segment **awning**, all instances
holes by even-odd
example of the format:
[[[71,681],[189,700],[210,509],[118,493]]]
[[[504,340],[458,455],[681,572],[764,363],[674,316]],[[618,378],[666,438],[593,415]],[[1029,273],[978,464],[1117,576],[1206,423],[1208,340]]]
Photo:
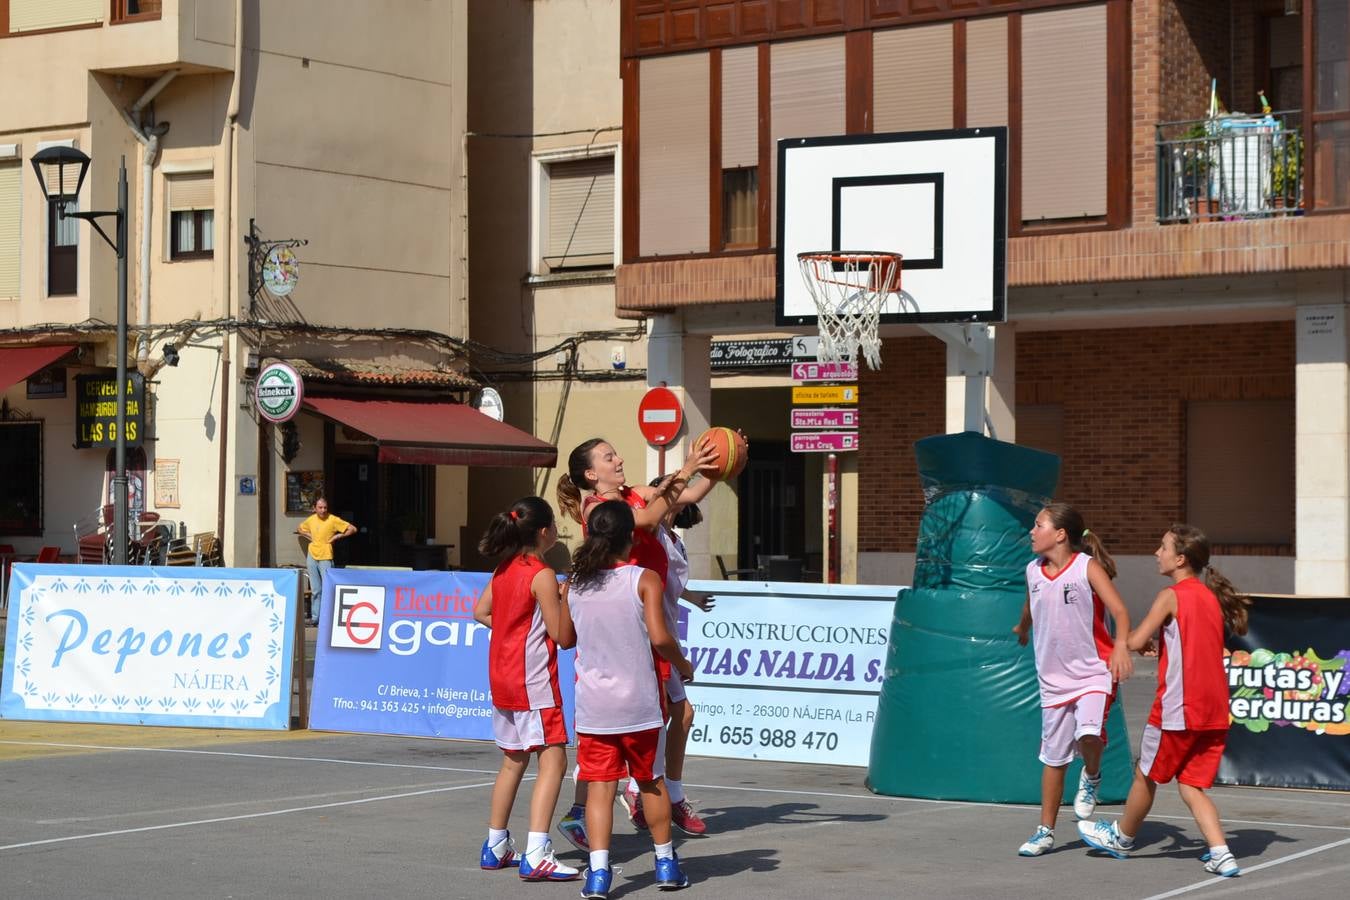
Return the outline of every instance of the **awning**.
[[[379,462],[413,464],[552,468],[557,462],[557,448],[514,427],[495,420],[466,405],[449,403],[353,399],[348,398],[306,397],[304,405],[320,415],[344,424],[376,439],[379,445]]]
[[[74,345],[39,345],[33,346],[0,348],[0,391],[5,390],[61,358],[75,349]]]

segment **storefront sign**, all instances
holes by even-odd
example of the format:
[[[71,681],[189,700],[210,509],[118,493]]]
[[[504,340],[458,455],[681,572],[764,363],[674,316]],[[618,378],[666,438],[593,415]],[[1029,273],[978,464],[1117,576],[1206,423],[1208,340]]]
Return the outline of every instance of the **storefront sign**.
[[[195,569],[179,577],[151,567],[16,564],[13,569],[6,634],[0,716],[14,719],[228,728],[286,729],[290,725],[292,650],[298,581],[295,569]]]
[[[297,371],[287,364],[278,362],[269,365],[259,374],[255,388],[255,402],[257,410],[262,417],[273,423],[283,423],[294,417],[299,411],[303,397],[303,380]]]
[[[115,375],[111,374],[76,375],[76,448],[111,448],[117,444],[117,416],[118,394]],[[128,373],[124,391],[126,399],[126,447],[140,446],[143,438],[145,392],[143,376],[136,372]]]
[[[1255,597],[1250,612],[1248,634],[1229,637],[1224,661],[1229,684],[1231,725],[1218,779],[1221,783],[1350,791],[1350,600]]]
[[[710,345],[709,360],[711,369],[749,368],[756,367],[780,367],[791,363],[794,357],[791,338],[777,339],[712,341]]]
[[[679,637],[694,667],[695,681],[686,688],[697,713],[687,749],[691,755],[867,766],[897,587],[793,585],[753,583],[693,581],[688,588],[716,595],[716,611],[710,615],[682,606],[678,624]]]

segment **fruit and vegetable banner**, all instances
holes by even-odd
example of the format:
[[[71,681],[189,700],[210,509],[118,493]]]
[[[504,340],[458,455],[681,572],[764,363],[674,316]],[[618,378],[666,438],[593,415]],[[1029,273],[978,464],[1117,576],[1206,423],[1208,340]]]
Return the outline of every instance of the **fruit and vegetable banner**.
[[[1252,597],[1248,635],[1228,637],[1225,659],[1230,693],[1230,731],[1219,775],[1219,783],[1350,791],[1350,669],[1350,600]]]

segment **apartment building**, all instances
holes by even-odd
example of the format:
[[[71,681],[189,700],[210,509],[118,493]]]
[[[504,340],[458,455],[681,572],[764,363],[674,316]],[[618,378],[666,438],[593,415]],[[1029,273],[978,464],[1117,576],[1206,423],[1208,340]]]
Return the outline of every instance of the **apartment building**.
[[[0,534],[22,554],[50,544],[75,552],[73,524],[98,517],[110,499],[111,445],[106,429],[94,437],[77,394],[93,375],[109,380],[116,354],[117,274],[114,253],[90,226],[61,212],[116,209],[119,162],[125,160],[129,189],[127,224],[129,359],[145,387],[136,396],[140,434],[127,436],[131,507],[196,532],[221,531],[228,565],[298,564],[304,556],[294,531],[320,491],[361,531],[346,547],[347,563],[457,563],[472,468],[552,464],[553,447],[475,410],[480,384],[469,369],[466,164],[467,0],[337,5],[321,0],[261,4],[207,0],[0,0],[0,253],[0,373],[4,374],[0,451],[9,473],[0,506]],[[252,392],[259,372],[280,361],[304,378],[304,406],[291,421],[275,426],[259,415]],[[93,160],[79,193],[40,181],[29,164],[35,154],[54,145],[78,149]]]
[[[621,6],[620,41],[624,125],[620,183],[621,259],[615,278],[618,314],[649,317],[653,339],[647,380],[682,386],[691,417],[744,427],[753,456],[726,529],[713,536],[743,562],[753,553],[820,553],[821,463],[787,451],[790,396],[784,365],[721,376],[707,362],[727,338],[778,340],[786,333],[776,322],[777,141],[786,138],[1004,126],[1008,130],[1007,322],[995,328],[994,368],[986,386],[992,434],[1063,455],[1060,496],[1080,507],[1122,563],[1122,588],[1144,599],[1155,590],[1151,553],[1170,522],[1190,519],[1208,530],[1234,580],[1254,590],[1344,595],[1350,588],[1350,395],[1345,318],[1350,291],[1350,7],[1337,0],[780,0],[630,0]],[[861,372],[859,452],[841,454],[845,581],[906,583],[923,500],[909,447],[916,438],[962,427],[948,398],[959,375],[941,342],[910,326],[883,325],[882,367]]]

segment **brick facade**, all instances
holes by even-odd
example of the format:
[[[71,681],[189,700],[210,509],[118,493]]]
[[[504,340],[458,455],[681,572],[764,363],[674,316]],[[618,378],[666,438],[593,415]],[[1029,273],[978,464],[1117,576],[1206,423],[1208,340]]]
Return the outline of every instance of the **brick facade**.
[[[1293,398],[1295,345],[1292,321],[1165,328],[1018,333],[1015,388],[1018,404],[1062,404],[1064,465],[1058,496],[1079,508],[1113,553],[1152,554],[1162,529],[1186,515],[1186,405],[1188,401]],[[913,552],[923,504],[911,447],[915,440],[944,430],[944,347],[935,337],[885,341],[881,371],[863,371],[863,449],[859,456],[859,551],[864,552]]]

